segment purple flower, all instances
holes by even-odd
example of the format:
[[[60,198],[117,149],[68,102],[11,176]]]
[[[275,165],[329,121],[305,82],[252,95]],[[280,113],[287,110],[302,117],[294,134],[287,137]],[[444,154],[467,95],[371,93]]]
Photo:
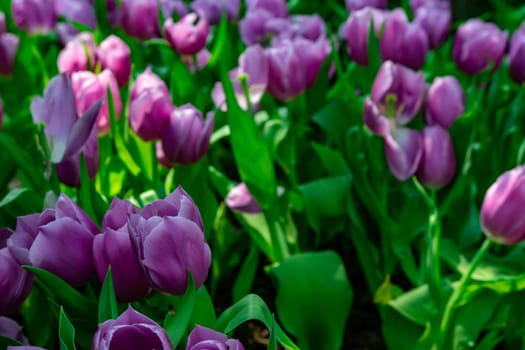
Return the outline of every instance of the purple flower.
[[[414,175],[417,170],[422,154],[422,143],[421,134],[417,131],[402,127],[398,127],[385,136],[385,152],[388,165],[392,173],[398,180],[403,181]]]
[[[162,327],[152,320],[134,310],[130,305],[127,310],[123,313],[115,320],[108,320],[100,324],[94,336],[91,350],[145,349],[170,350],[173,348],[166,332]]]
[[[256,214],[261,213],[261,208],[255,200],[249,191],[245,183],[241,183],[232,189],[231,189],[227,195],[225,202],[226,206],[235,211],[242,213]]]
[[[30,293],[33,280],[32,274],[22,268],[6,246],[6,242],[10,237],[12,233],[11,229],[4,228],[0,230],[0,289],[2,292],[2,296],[0,299],[0,315],[15,313]],[[9,336],[12,332],[12,328],[4,322],[0,322],[0,335],[16,338],[19,335]]]
[[[121,16],[122,26],[125,32],[131,36],[144,40],[161,36],[160,35],[160,29],[158,21],[158,13],[159,9],[157,1],[145,0],[121,0]]]
[[[451,25],[452,15],[449,1],[436,0],[434,1],[430,1],[424,5],[414,9],[415,16],[413,21],[421,26],[426,33],[428,38],[430,48],[435,48],[445,41]]]
[[[22,331],[22,327],[18,323],[11,319],[6,317],[0,316],[0,336],[16,340],[23,344],[28,344],[28,341]],[[1,290],[6,290],[5,288]]]
[[[188,341],[186,346],[186,350],[223,350],[227,349],[232,350],[244,350],[244,347],[240,341],[236,339],[230,339],[224,334],[202,326],[196,325],[188,337]]]
[[[220,23],[221,18],[223,11],[227,14],[227,19],[231,21],[237,19],[239,15],[240,5],[240,0],[196,0],[192,3],[191,7],[193,11],[198,13],[202,13],[210,25],[216,25]]]
[[[209,112],[205,121],[203,118],[202,113],[190,104],[186,104],[173,110],[171,114],[162,136],[162,148],[167,159],[176,164],[190,164],[199,161],[207,152],[213,127],[214,117],[213,113]]]
[[[49,271],[76,287],[83,285],[95,274],[92,255],[92,247],[94,236],[98,233],[98,229],[94,222],[73,202],[66,195],[61,194],[57,201],[55,209],[48,209],[41,213],[24,216],[18,218],[16,229],[13,235],[8,239],[7,244],[10,251],[19,264],[29,264]]]
[[[438,125],[434,125],[425,127],[422,132],[422,155],[416,175],[420,182],[424,185],[430,188],[437,189],[444,187],[451,181],[454,176],[456,168],[456,162],[454,150],[451,138],[447,130]]]
[[[211,57],[210,52],[205,48],[194,55],[181,55],[180,57],[182,61],[186,66],[191,73],[194,73],[195,71],[203,69],[208,63]]]
[[[57,18],[54,7],[54,0],[12,0],[11,7],[12,5],[12,15],[15,22],[18,27],[25,30],[31,34],[46,33],[50,32],[54,28]]]
[[[463,23],[458,29],[456,33],[453,49],[453,57],[458,67],[467,74],[475,74],[481,72],[492,64],[494,69],[498,67],[503,57],[508,39],[508,32],[504,31],[500,31],[498,27],[492,23],[488,23],[476,18],[477,19],[471,19]]]
[[[246,0],[248,13],[257,9],[263,9],[267,11],[273,15],[273,17],[287,17],[288,13],[287,5],[286,0]]]
[[[409,23],[406,19],[399,16],[389,16],[385,23],[385,27],[380,40],[381,56],[384,61],[390,60],[394,62],[402,64],[413,69],[418,69],[422,67],[424,63],[428,49],[428,39],[424,30],[416,23]]]
[[[179,187],[165,199],[156,201],[147,206],[138,214],[130,214],[128,229],[139,260],[151,282],[154,288],[158,291],[178,295],[182,295],[186,291],[188,282],[187,275],[189,269],[198,289],[206,279],[211,262],[211,251],[205,240],[202,221],[198,208],[183,188]]]
[[[105,134],[109,132],[110,126],[110,115],[108,97],[108,87],[110,91],[114,106],[116,118],[118,119],[122,111],[122,104],[118,84],[113,74],[109,69],[106,69],[98,75],[89,71],[74,72],[71,76],[72,84],[76,100],[76,110],[79,115],[86,112],[97,100],[102,100],[103,102],[97,117],[96,126],[99,134]]]
[[[148,68],[148,69],[137,78],[131,89],[129,112],[129,118],[130,124],[135,133],[144,140],[148,141],[161,138],[168,122],[173,108],[169,92],[164,82]]]
[[[175,24],[171,18],[167,19],[164,25],[164,31],[167,40],[174,50],[182,54],[189,55],[193,55],[205,48],[207,39],[209,34],[209,27],[205,18],[201,18],[195,13],[190,13],[182,18]]]
[[[491,239],[496,242],[509,245],[521,243],[525,238],[525,217],[522,210],[525,206],[525,166],[520,166],[501,174],[492,186],[486,191],[481,210],[481,225],[485,234]]]
[[[439,77],[434,80],[427,93],[425,108],[425,120],[428,125],[432,125],[437,124],[446,129],[450,128],[450,127],[457,118],[463,114],[465,106],[465,95],[461,86],[455,77],[451,76],[447,76],[445,77]]]
[[[18,50],[20,40],[17,36],[11,33],[0,33],[0,75],[10,75],[12,72],[15,60],[16,55]]]
[[[94,30],[96,26],[96,18],[93,4],[88,0],[55,0],[55,11],[57,15],[63,16],[67,19],[73,21],[78,22]],[[57,28],[62,37],[62,42],[67,42],[79,32],[73,25],[66,23],[58,23]]]
[[[77,71],[94,70],[97,63],[96,47],[92,33],[84,32],[79,34],[69,41],[59,55],[57,60],[58,68],[61,73],[72,73]]]
[[[97,57],[101,64],[103,69],[108,69],[112,71],[118,83],[119,87],[125,86],[129,81],[131,70],[131,65],[130,50],[126,43],[118,37],[114,35],[110,35],[104,40],[100,44],[97,50]]]
[[[386,9],[387,7],[387,0],[346,0],[345,2],[347,10],[350,11],[357,11],[367,7],[377,8],[382,9]]]
[[[103,282],[108,270],[111,265],[112,276],[117,299],[121,302],[128,302],[138,300],[146,296],[150,290],[150,283],[137,259],[133,246],[130,240],[127,224],[128,214],[138,213],[138,209],[133,206],[128,200],[121,200],[115,197],[112,202],[104,218],[102,226],[102,234],[96,235],[93,242],[93,257],[96,272],[100,282]]]
[[[519,84],[525,83],[525,21],[519,29],[514,32],[510,45],[509,56],[508,54],[509,66],[509,73],[512,80]]]
[[[185,16],[188,12],[187,6],[186,5],[183,0],[160,0],[160,4],[164,17],[165,18],[169,18],[173,17],[173,13],[181,17]]]
[[[4,12],[0,11],[0,34],[2,34],[6,32],[7,30],[6,20]]]
[[[264,9],[254,9],[256,10],[249,11],[245,17],[240,21],[239,26],[240,33],[242,41],[247,45],[261,44],[265,42],[267,38],[268,33],[267,28],[267,24],[273,17],[272,13]]]

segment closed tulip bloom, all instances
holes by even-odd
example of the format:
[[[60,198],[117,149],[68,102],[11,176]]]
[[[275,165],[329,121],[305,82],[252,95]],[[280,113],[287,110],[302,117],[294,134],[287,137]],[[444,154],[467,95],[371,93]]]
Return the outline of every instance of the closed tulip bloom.
[[[261,44],[265,42],[267,39],[268,32],[267,28],[268,22],[274,18],[271,12],[261,8],[262,9],[256,9],[248,12],[244,18],[240,21],[239,25],[239,29],[242,41],[247,45]]]
[[[201,50],[205,48],[209,32],[209,26],[205,18],[200,17],[195,13],[190,13],[182,18],[176,23],[170,18],[167,19],[164,25],[165,37],[174,50],[185,55],[192,55],[196,54]]]
[[[134,310],[130,305],[127,310],[123,313],[115,320],[108,320],[100,324],[93,338],[92,346],[92,350],[141,349],[171,350],[173,348],[166,332],[162,327],[152,320]]]
[[[7,317],[0,316],[0,336],[16,340],[23,344],[28,344],[28,341],[22,331],[22,327],[15,321]]]
[[[196,325],[188,337],[188,341],[186,346],[186,350],[221,350],[225,349],[234,350],[244,350],[244,347],[240,341],[236,339],[230,339],[224,334],[202,326]]]
[[[12,0],[11,5],[13,18],[17,26],[31,34],[46,33],[50,32],[56,24],[57,17],[54,8],[54,0]]]
[[[10,75],[13,70],[15,59],[18,49],[20,40],[15,34],[9,33],[2,33],[0,36],[0,75]]]
[[[520,28],[514,32],[510,45],[509,56],[508,54],[509,66],[509,73],[512,80],[519,84],[525,83],[525,21]]]
[[[129,214],[136,213],[139,211],[128,201],[115,198],[114,199],[104,218],[102,229],[102,234],[96,235],[93,242],[93,254],[95,269],[100,282],[103,282],[108,270],[111,265],[112,277],[117,299],[121,302],[129,302],[141,299],[149,293],[150,289],[149,281],[137,259],[130,238],[127,226],[127,219]]]
[[[387,0],[346,0],[345,2],[347,10],[350,11],[357,11],[364,8],[369,7],[371,7],[381,9],[386,9],[387,7]]]
[[[410,23],[406,20],[397,16],[390,16],[386,21],[384,31],[380,40],[381,56],[384,61],[389,60],[402,64],[413,69],[419,69],[423,66],[429,47],[427,35],[423,29],[416,23]]]
[[[110,115],[108,97],[108,89],[109,89],[113,103],[116,117],[118,120],[122,112],[122,104],[118,84],[112,72],[108,68],[98,75],[89,71],[76,72],[71,75],[72,83],[75,94],[77,113],[80,115],[84,113],[98,100],[102,100],[103,102],[97,117],[96,126],[99,134],[104,134],[108,133],[110,126]]]
[[[210,25],[215,25],[219,24],[223,13],[223,11],[226,15],[228,20],[232,21],[238,18],[240,9],[240,0],[196,0],[192,3],[191,7],[193,11],[198,13],[202,13]]]
[[[416,175],[420,182],[427,187],[434,189],[438,189],[444,187],[451,181],[454,176],[456,168],[456,162],[454,150],[451,138],[447,130],[438,125],[434,125],[425,127],[422,132],[422,155]]]
[[[431,2],[430,2],[425,6],[421,6],[414,10],[415,13],[414,22],[420,25],[426,33],[428,38],[430,48],[435,48],[445,41],[451,25],[452,15],[449,1],[436,0]]]
[[[182,295],[186,291],[188,282],[187,275],[188,269],[198,289],[206,279],[211,262],[211,251],[205,240],[201,216],[193,200],[180,187],[164,200],[157,201],[145,207],[140,214],[131,214],[128,227],[132,241],[135,246],[138,258],[155,289],[161,292]]]
[[[487,191],[484,198],[481,210],[481,225],[485,234],[491,239],[496,242],[509,245],[521,243],[525,238],[525,217],[522,210],[525,206],[525,166],[519,166],[500,175]]]
[[[130,97],[131,100],[138,98],[143,92],[148,90],[152,88],[158,89],[162,92],[169,96],[169,91],[164,81],[157,75],[148,67],[145,71],[138,76],[134,82],[131,88]]]
[[[202,113],[190,104],[187,104],[174,109],[171,114],[162,137],[162,146],[166,157],[172,162],[176,164],[190,164],[199,161],[207,152],[213,127],[214,117],[213,113],[208,113],[206,120],[203,119]]]
[[[288,17],[288,10],[286,0],[247,0],[247,12],[253,11],[257,9],[263,9],[271,13],[275,17]]]
[[[57,60],[58,68],[61,73],[68,73],[70,74],[77,71],[94,70],[97,63],[96,54],[96,47],[92,33],[85,32],[78,35],[66,44],[64,48],[60,53]]]
[[[480,72],[487,68],[492,64],[494,69],[498,67],[503,57],[507,43],[508,35],[507,31],[500,31],[498,27],[494,24],[485,22],[479,19],[470,19],[461,25],[458,29],[456,33],[453,49],[453,57],[459,69],[468,74],[475,74]]]
[[[92,247],[94,236],[98,233],[98,229],[94,222],[70,199],[62,193],[57,201],[55,209],[49,209],[37,216],[28,216],[19,218],[15,232],[8,240],[8,247],[20,264],[29,264],[47,270],[68,282],[73,286],[78,287],[88,282],[94,274]]]
[[[158,13],[159,9],[157,1],[145,0],[121,0],[121,15],[122,27],[128,35],[144,40],[155,38],[160,36],[160,29],[158,21]]]
[[[6,246],[6,241],[11,235],[12,231],[8,229],[0,229],[0,289],[2,292],[2,296],[0,299],[0,315],[11,314],[16,312],[27,297],[31,290],[33,279],[33,275],[29,272],[23,269]],[[0,322],[0,335],[5,336],[10,336],[9,326],[5,322]]]
[[[119,87],[125,86],[129,81],[131,70],[131,65],[130,50],[127,44],[120,38],[114,35],[110,35],[104,40],[100,44],[97,50],[97,57],[101,64],[103,69],[109,69],[114,75],[117,80]]]
[[[178,17],[182,17],[184,16],[188,13],[188,9],[186,4],[185,4],[183,0],[160,0],[160,4],[164,18],[170,18],[177,14]]]
[[[88,0],[55,0],[55,11],[57,15],[65,17],[69,21],[74,21],[82,24],[94,30],[96,26],[96,18],[93,4]],[[79,32],[71,23],[58,23],[56,27],[57,34],[58,33],[62,43],[67,43]]]
[[[256,214],[261,213],[261,208],[255,200],[249,191],[245,183],[241,183],[230,190],[225,199],[225,203],[227,207],[233,210],[241,213],[245,213]]]
[[[457,118],[463,114],[465,106],[465,95],[461,86],[455,77],[451,76],[439,77],[434,80],[427,93],[425,111],[425,120],[428,125],[432,125],[436,124],[446,129],[450,128],[450,127]]]
[[[417,131],[402,127],[398,127],[385,136],[385,152],[388,165],[392,173],[398,180],[402,181],[406,180],[415,174],[421,159],[422,153],[422,141],[421,134]]]

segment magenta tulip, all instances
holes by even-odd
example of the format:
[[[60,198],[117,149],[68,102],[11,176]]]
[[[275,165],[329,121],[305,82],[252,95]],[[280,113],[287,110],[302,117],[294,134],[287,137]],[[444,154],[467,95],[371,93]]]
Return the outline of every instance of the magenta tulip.
[[[425,127],[422,132],[422,155],[416,175],[420,182],[427,187],[434,189],[438,189],[444,187],[451,181],[454,176],[456,168],[456,162],[454,150],[451,138],[447,130],[438,125],[434,125]]]
[[[195,55],[201,50],[205,48],[209,33],[209,26],[205,18],[200,17],[195,13],[190,13],[182,18],[176,23],[170,18],[167,19],[164,25],[164,31],[167,40],[174,50],[185,55]]]
[[[126,43],[118,37],[114,35],[110,35],[104,40],[100,44],[97,50],[97,57],[101,64],[103,69],[109,69],[114,75],[117,80],[119,87],[125,86],[129,81],[131,70],[131,63],[130,50]]]
[[[450,127],[457,118],[463,114],[465,106],[465,95],[461,86],[455,77],[451,76],[439,77],[434,80],[427,93],[425,109],[425,120],[428,125],[432,125],[437,124],[446,129],[450,128]]]

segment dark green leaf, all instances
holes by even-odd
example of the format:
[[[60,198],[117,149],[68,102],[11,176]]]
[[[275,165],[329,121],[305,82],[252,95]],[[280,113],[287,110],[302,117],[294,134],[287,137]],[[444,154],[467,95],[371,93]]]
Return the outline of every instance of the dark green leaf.
[[[59,327],[60,350],[76,350],[75,343],[75,330],[73,325],[66,315],[62,306],[60,308]]]
[[[188,286],[186,292],[183,297],[174,314],[170,312],[166,314],[164,321],[164,327],[174,348],[177,348],[177,346],[183,337],[190,322],[193,311],[196,298],[196,293],[194,281],[189,275],[188,278]]]
[[[99,299],[98,308],[98,322],[99,324],[107,320],[112,319],[116,319],[118,316],[118,307],[114,287],[111,270],[111,265],[108,269],[102,288]]]
[[[252,287],[256,274],[258,264],[259,260],[259,250],[255,244],[251,244],[249,252],[241,267],[240,271],[235,280],[233,287],[233,301],[236,302],[249,293]]]

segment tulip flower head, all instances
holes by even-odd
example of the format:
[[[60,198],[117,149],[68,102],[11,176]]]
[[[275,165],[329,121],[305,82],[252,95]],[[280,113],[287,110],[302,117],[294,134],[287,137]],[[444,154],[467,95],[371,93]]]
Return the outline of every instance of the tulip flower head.
[[[525,21],[519,29],[515,31],[512,37],[508,58],[509,62],[509,73],[512,80],[519,84],[525,83]]]
[[[452,15],[449,1],[439,0],[435,0],[433,1],[429,1],[419,6],[412,8],[415,14],[414,21],[416,23],[426,32],[428,39],[430,48],[435,48],[444,42],[447,36],[451,23]]]
[[[58,68],[61,73],[72,73],[77,71],[92,70],[96,67],[97,62],[96,47],[93,35],[85,32],[79,34],[69,41],[59,55],[57,60]]]
[[[216,350],[226,349],[233,350],[244,350],[244,347],[240,341],[236,339],[230,339],[224,334],[202,326],[196,325],[188,337],[188,341],[186,346],[186,350],[201,350],[205,349]]]
[[[14,34],[10,33],[0,33],[0,75],[8,76],[12,73],[14,66],[15,59],[18,49],[20,41],[18,37]]]
[[[387,7],[387,0],[346,0],[345,2],[347,10],[350,11],[357,11],[367,7],[382,9],[386,9]]]
[[[465,106],[465,95],[461,86],[455,77],[451,76],[439,77],[435,79],[428,90],[425,105],[425,120],[428,125],[432,125],[437,124],[446,129],[450,128],[450,127],[457,118],[463,114]]]
[[[262,210],[249,191],[245,183],[241,183],[230,190],[225,199],[226,206],[235,211],[242,213],[256,214],[261,213]]]
[[[55,11],[54,0],[12,0],[11,4],[12,16],[17,26],[31,34],[44,34],[50,32],[56,24],[57,17]]]
[[[144,0],[121,0],[121,23],[122,27],[126,33],[141,40],[145,40],[158,37],[160,36],[160,29],[158,21],[158,14],[159,8],[158,1]]]
[[[131,72],[131,66],[130,49],[124,41],[115,35],[111,35],[104,39],[100,44],[97,50],[97,57],[101,64],[103,69],[109,69],[114,75],[117,80],[119,87],[125,86],[129,80]]]
[[[210,25],[216,25],[220,22],[223,12],[225,12],[227,19],[231,21],[237,19],[239,15],[240,5],[240,0],[195,0],[191,5],[192,10],[198,13],[202,13]]]
[[[205,18],[195,13],[190,13],[182,18],[176,23],[170,18],[167,19],[164,25],[164,31],[167,40],[174,50],[184,55],[194,55],[205,48],[209,33],[209,26]]]
[[[15,321],[7,317],[0,316],[0,336],[16,340],[23,344],[28,344],[28,341],[22,331],[22,327]]]

